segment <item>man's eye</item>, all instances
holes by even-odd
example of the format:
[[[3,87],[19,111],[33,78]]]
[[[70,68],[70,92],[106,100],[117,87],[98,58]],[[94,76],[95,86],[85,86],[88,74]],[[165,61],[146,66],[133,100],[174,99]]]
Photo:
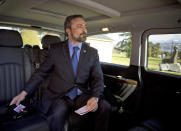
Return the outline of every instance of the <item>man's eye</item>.
[[[77,25],[78,28],[81,28],[83,26],[81,25]]]
[[[81,25],[77,25],[77,28],[87,28],[87,26]]]

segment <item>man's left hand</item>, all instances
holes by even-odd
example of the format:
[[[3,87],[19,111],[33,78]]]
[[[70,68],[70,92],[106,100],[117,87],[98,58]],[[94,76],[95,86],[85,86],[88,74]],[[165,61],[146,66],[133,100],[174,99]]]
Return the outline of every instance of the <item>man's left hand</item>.
[[[92,111],[90,112],[95,112],[98,108],[98,98],[97,97],[93,97],[91,98],[87,101],[87,105],[86,106],[87,110]]]

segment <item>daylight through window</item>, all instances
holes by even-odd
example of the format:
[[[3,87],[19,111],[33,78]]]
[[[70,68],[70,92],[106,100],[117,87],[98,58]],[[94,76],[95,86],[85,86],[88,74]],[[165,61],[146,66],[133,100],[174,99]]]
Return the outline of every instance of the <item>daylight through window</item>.
[[[129,66],[130,62],[131,46],[132,43],[131,38],[131,33],[129,32],[121,32],[117,33],[114,33],[102,34],[91,36],[90,35],[87,39],[87,42],[90,43],[90,46],[96,48],[98,51],[99,57],[101,62],[104,62],[116,64]]]
[[[180,75],[181,75],[181,34],[162,34],[158,35],[150,35],[148,38],[148,69],[151,70],[163,72],[171,74]]]

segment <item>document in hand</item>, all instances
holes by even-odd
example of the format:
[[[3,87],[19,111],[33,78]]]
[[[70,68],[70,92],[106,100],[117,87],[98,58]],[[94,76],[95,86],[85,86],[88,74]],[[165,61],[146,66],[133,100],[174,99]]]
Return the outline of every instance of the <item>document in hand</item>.
[[[21,104],[20,104],[12,110],[16,111],[18,113],[22,112],[25,108],[25,106]]]
[[[86,109],[86,105],[82,107],[76,110],[75,109],[75,113],[80,114],[78,115],[83,115],[91,111]]]

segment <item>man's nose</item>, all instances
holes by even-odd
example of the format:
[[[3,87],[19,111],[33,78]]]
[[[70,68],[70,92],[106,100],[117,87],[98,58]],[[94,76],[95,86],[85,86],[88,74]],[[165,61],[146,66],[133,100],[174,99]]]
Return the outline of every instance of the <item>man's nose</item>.
[[[83,33],[84,31],[87,35],[87,28],[85,27],[83,27]]]

